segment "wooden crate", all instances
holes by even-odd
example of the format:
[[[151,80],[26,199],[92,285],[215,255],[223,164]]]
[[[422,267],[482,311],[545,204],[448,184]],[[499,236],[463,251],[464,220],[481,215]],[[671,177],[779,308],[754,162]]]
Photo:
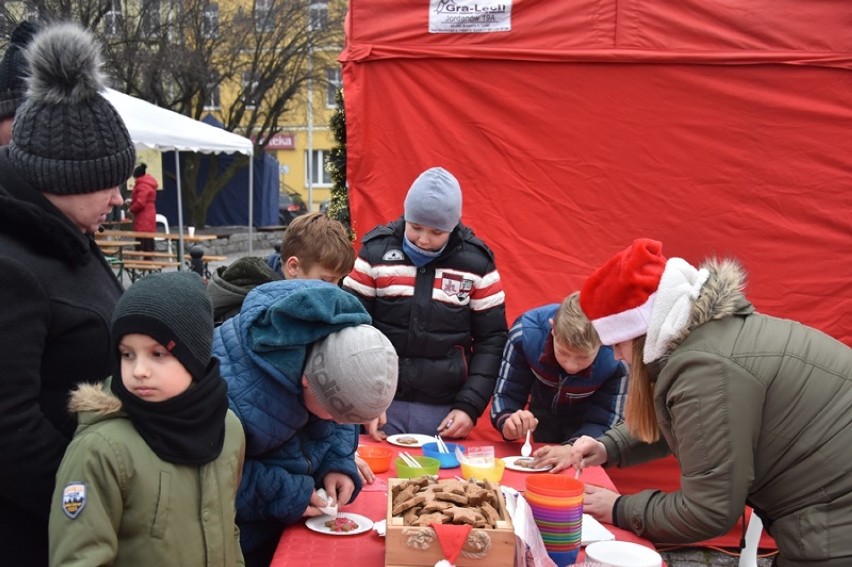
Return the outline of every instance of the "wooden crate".
[[[392,516],[393,488],[407,479],[391,478],[388,482],[388,502],[386,515],[387,521],[385,566],[390,567],[433,566],[444,557],[441,545],[434,530],[430,527],[404,526],[402,516]],[[467,542],[455,564],[458,567],[513,567],[514,563],[516,538],[511,518],[507,512],[502,492],[497,488],[499,520],[495,529],[472,528]]]

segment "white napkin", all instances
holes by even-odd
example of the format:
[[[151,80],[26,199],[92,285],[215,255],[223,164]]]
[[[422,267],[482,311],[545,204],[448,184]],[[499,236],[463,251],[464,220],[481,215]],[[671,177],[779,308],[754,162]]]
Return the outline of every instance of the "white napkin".
[[[608,541],[615,540],[615,536],[599,522],[591,516],[587,514],[583,514],[582,521],[582,538],[581,545],[584,546],[591,543],[599,541]]]
[[[337,517],[338,513],[338,502],[330,498],[324,488],[317,489],[317,494],[323,498],[326,502],[325,506],[318,508],[322,513],[330,516]]]

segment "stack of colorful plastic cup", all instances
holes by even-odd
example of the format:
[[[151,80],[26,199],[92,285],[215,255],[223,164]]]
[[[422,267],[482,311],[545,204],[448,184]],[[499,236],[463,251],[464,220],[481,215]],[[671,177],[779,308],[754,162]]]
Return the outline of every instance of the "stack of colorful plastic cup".
[[[582,536],[583,492],[583,482],[565,475],[537,475],[528,477],[524,496],[530,507],[548,553],[553,561],[560,567],[571,565],[575,562],[580,549]]]

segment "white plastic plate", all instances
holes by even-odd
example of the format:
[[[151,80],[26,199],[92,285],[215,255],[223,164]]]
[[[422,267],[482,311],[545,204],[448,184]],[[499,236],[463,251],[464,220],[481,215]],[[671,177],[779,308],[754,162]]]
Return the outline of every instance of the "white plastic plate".
[[[335,518],[329,515],[317,516],[310,518],[306,521],[306,526],[313,531],[320,533],[337,536],[349,536],[363,533],[372,529],[373,523],[370,519],[358,514],[344,512],[339,514],[340,517],[345,517],[357,523],[358,527],[350,531],[344,532],[337,532],[326,526],[325,523]]]
[[[553,466],[540,467],[534,468],[526,467],[516,464],[517,461],[523,459],[528,459],[532,460],[532,457],[514,456],[509,457],[503,457],[502,459],[508,469],[516,471],[529,473],[549,471]]]
[[[434,437],[421,434],[396,434],[389,436],[386,440],[391,444],[402,447],[417,448],[427,443],[436,441]],[[413,439],[415,443],[404,443],[399,440]]]

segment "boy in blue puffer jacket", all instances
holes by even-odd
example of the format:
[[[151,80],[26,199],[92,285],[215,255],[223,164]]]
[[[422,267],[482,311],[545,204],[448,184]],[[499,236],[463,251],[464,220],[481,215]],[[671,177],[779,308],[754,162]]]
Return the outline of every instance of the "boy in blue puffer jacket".
[[[574,292],[565,298],[561,304],[550,304],[530,310],[520,316],[512,326],[505,348],[491,408],[491,424],[508,440],[523,438],[528,430],[533,431],[535,441],[543,443],[570,444],[583,435],[597,437],[623,420],[627,386],[626,372],[623,364],[615,359],[612,348],[601,345],[597,334],[579,306],[579,292]],[[558,446],[541,449],[545,453],[561,450]]]
[[[390,341],[370,324],[370,317],[356,298],[334,285],[316,280],[283,280],[260,285],[249,292],[239,313],[214,331],[213,353],[221,360],[221,373],[227,382],[230,406],[244,426],[247,444],[244,472],[237,497],[237,518],[247,567],[269,564],[283,528],[305,517],[320,515],[319,508],[330,503],[316,492],[323,487],[330,499],[344,506],[356,497],[362,486],[353,457],[359,440],[357,424],[369,422],[383,413],[393,398],[397,383],[398,359]]]

